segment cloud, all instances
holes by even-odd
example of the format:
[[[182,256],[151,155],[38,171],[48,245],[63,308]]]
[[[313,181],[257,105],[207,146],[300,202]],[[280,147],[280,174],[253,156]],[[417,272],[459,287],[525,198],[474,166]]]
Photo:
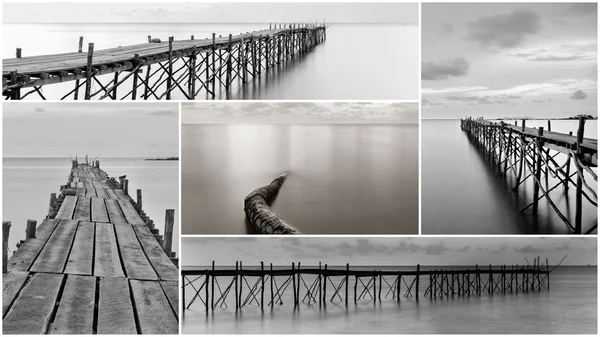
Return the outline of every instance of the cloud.
[[[468,23],[468,30],[467,39],[477,42],[480,46],[485,48],[494,46],[502,48],[511,48],[520,45],[528,35],[532,35],[538,32],[540,28],[540,19],[537,14],[529,10],[520,9],[508,14],[502,14],[491,16],[482,17],[475,21]]]
[[[582,91],[584,90],[576,90],[570,97],[570,99],[577,100],[582,100],[586,99],[587,95]]]
[[[573,3],[575,4],[570,4],[566,11],[562,14],[582,15],[583,16],[592,15],[596,15],[597,11],[597,4],[595,3]]]
[[[443,253],[444,251],[448,250],[444,245],[443,243],[439,243],[437,244],[430,244],[423,247],[423,251],[424,250],[426,254],[433,255],[439,255]]]
[[[39,113],[46,112],[46,110],[42,108],[38,107],[39,108],[35,108],[34,111]]]
[[[450,93],[469,92],[489,89],[488,87],[480,86],[476,86],[472,87],[454,87],[438,89],[423,88],[421,91],[424,94],[433,94]]]
[[[597,48],[597,43],[588,43],[586,44],[566,44],[551,46],[544,48],[523,51],[507,54],[507,56],[523,59],[529,61],[539,62],[560,61],[575,61],[596,60],[597,56],[596,52]]]
[[[174,116],[178,114],[178,112],[177,111],[169,110],[158,110],[160,111],[156,111],[148,112],[147,115],[154,116]]]
[[[523,253],[527,254],[532,253],[539,253],[543,252],[543,250],[539,248],[536,248],[530,245],[526,245],[526,246],[518,248],[515,248],[514,251],[518,253]]]
[[[467,60],[462,57],[458,57],[454,58],[450,58],[443,62],[438,63],[432,62],[422,62],[422,71],[421,78],[424,80],[444,80],[451,76],[455,77],[464,76],[466,75],[469,68],[469,64]]]
[[[465,246],[461,248],[454,250],[457,252],[465,252],[469,251],[470,247],[471,246]]]
[[[503,99],[499,97],[483,96],[485,97],[471,96],[449,96],[445,98],[449,101],[459,102],[463,102],[475,104],[506,104],[510,102],[506,99]]]

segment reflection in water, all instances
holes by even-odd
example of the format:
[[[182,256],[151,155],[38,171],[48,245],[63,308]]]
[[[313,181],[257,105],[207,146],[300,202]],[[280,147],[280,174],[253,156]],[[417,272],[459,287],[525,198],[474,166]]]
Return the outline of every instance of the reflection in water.
[[[564,234],[571,233],[544,198],[540,200],[538,214],[534,215],[530,211],[518,212],[533,200],[533,184],[531,178],[515,192],[511,189],[515,184],[515,177],[510,172],[506,177],[498,176],[502,171],[472,142],[460,128],[460,120],[424,120],[422,124],[422,201],[422,232],[430,234],[503,234],[551,233]],[[552,199],[573,224],[575,217],[573,207],[567,204],[574,201],[574,188],[569,189],[569,193],[563,193],[562,187],[549,192]],[[597,221],[597,209],[587,202],[583,202],[583,228],[587,229]],[[553,131],[569,133],[572,121],[553,121]],[[596,137],[596,121],[589,121],[586,130],[586,137]],[[543,181],[545,190],[559,182],[550,176],[547,184]],[[559,163],[564,163],[567,157],[561,154],[554,159]],[[586,177],[587,182],[593,182],[592,177]]]
[[[349,124],[321,125],[203,125],[183,124],[182,129],[182,174],[183,232],[187,234],[218,233],[247,233],[242,201],[250,191],[271,181],[283,172],[288,172],[288,177],[272,207],[283,219],[304,233],[395,233],[416,233],[418,220],[418,127],[414,125],[355,125]]]

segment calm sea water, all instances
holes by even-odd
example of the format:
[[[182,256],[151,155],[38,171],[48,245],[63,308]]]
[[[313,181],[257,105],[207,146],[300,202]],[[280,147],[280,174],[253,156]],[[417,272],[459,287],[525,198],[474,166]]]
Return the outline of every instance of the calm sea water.
[[[418,26],[395,24],[335,24],[327,29],[327,41],[294,62],[278,67],[271,76],[263,75],[261,79],[242,87],[235,83],[229,98],[234,99],[385,99],[418,100]],[[15,58],[15,48],[21,47],[23,56],[43,55],[77,51],[79,36],[84,36],[84,53],[89,42],[93,42],[97,50],[147,42],[148,34],[166,41],[170,35],[177,40],[189,39],[192,34],[198,39],[211,38],[213,32],[223,36],[267,29],[269,24],[168,24],[3,24],[3,58]],[[73,82],[43,87],[45,96],[59,98],[73,89]],[[118,91],[124,95],[131,89],[131,83],[127,83]],[[172,94],[172,99],[186,99],[177,91]],[[105,75],[102,82],[107,83],[112,79],[112,75]],[[203,91],[196,99],[207,99]],[[217,98],[226,98],[225,92],[220,92]],[[95,86],[93,92],[102,88]],[[178,69],[179,62],[173,69]]]
[[[362,300],[355,305],[351,296],[347,309],[343,303],[327,303],[326,307],[319,308],[318,303],[309,305],[303,304],[295,312],[292,304],[293,294],[291,287],[284,292],[283,305],[277,305],[272,309],[267,306],[263,313],[257,305],[245,307],[236,314],[233,290],[226,301],[228,308],[218,308],[207,314],[202,302],[198,300],[182,315],[182,333],[188,334],[223,333],[232,334],[237,333],[316,334],[340,333],[397,334],[463,334],[467,333],[488,334],[573,334],[578,333],[597,334],[597,267],[560,267],[552,272],[550,279],[550,291],[545,291],[503,295],[460,297],[432,300],[422,297],[418,303],[413,299],[402,298],[400,304],[389,298],[384,300],[386,290],[382,292],[382,300],[374,305],[372,301]],[[428,277],[421,277],[421,297],[428,284]],[[223,290],[232,279],[223,277],[218,280]],[[192,290],[190,286],[186,290],[186,304],[193,298]],[[265,298],[270,298],[269,282],[265,283]],[[353,294],[354,279],[350,278],[349,296]],[[453,267],[421,267],[425,269],[453,269]],[[304,279],[309,287],[314,279],[307,275]],[[333,294],[333,287],[328,284],[328,296]],[[388,267],[364,267],[368,269],[391,269]],[[249,285],[253,285],[257,278],[248,278]],[[301,298],[307,290],[301,285]],[[340,282],[341,277],[333,278],[336,285]],[[279,277],[278,284],[284,282],[285,278]],[[248,294],[248,288],[244,283],[244,293]],[[390,285],[394,278],[389,277]],[[407,288],[402,283],[402,290]]]
[[[281,217],[304,233],[317,234],[351,234],[418,233],[418,126],[397,124],[377,125],[324,124],[320,125],[297,124],[285,125],[218,125],[182,124],[182,180],[183,234],[245,234],[250,230],[245,221],[243,202],[246,195],[255,188],[268,184],[286,170],[289,175],[272,207]]]
[[[26,219],[38,220],[38,226],[48,213],[48,208],[50,193],[59,192],[60,185],[64,185],[67,181],[71,166],[69,158],[3,158],[3,209],[2,220],[12,222],[9,245],[11,251],[16,249],[16,242],[25,239]],[[164,234],[165,209],[175,209],[175,220],[174,233],[179,233],[179,187],[178,161],[146,161],[142,159],[112,158],[99,158],[101,167],[111,178],[126,174],[129,181],[129,190],[135,192],[137,188],[142,189],[143,199],[143,207],[147,214],[155,223],[160,232]],[[178,251],[179,239],[173,239],[173,250]]]
[[[466,135],[460,128],[460,120],[422,120],[422,232],[428,234],[525,234],[544,233],[567,234],[568,229],[555,213],[545,199],[540,200],[537,218],[532,215],[531,208],[521,213],[519,211],[533,201],[533,185],[531,177],[516,193],[511,191],[515,183],[513,174],[509,174],[507,178],[495,176],[500,172],[496,165],[492,165],[484,156],[468,139]],[[562,186],[549,193],[553,200],[573,225],[575,219],[575,187],[570,188],[568,196],[563,193]],[[583,229],[587,229],[597,222],[597,209],[584,199],[583,206]],[[552,121],[552,131],[567,133],[572,130],[576,134],[578,121]],[[597,121],[586,121],[585,137],[597,139]],[[546,121],[527,121],[527,126],[535,127],[542,126],[546,127]],[[597,190],[596,182],[586,172],[586,181]],[[566,160],[566,156],[560,155],[554,159],[562,165]],[[558,181],[550,176],[548,186],[553,187]],[[597,168],[592,169],[597,173]]]

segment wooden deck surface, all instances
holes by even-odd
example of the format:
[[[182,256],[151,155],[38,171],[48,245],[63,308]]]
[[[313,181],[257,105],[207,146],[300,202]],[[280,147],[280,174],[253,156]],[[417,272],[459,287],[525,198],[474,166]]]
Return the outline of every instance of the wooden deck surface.
[[[87,51],[80,53],[76,52],[47,55],[32,56],[19,58],[3,59],[3,76],[8,76],[11,71],[16,71],[20,74],[31,75],[37,76],[42,73],[55,73],[61,71],[69,71],[75,69],[80,69],[85,71],[87,64]],[[135,53],[142,59],[168,53],[169,49],[169,44],[168,39],[165,35],[160,43],[144,43],[101,50],[94,50],[93,59],[93,67],[97,68],[118,63],[133,62]],[[203,39],[201,40],[182,40],[174,41],[172,47],[174,53],[185,51],[191,51],[191,48],[195,46],[198,51],[207,48],[212,48],[212,39]],[[246,33],[232,36],[233,43],[239,43],[242,39],[246,41],[252,36],[256,38],[261,34],[263,37],[281,35],[292,29],[277,29],[263,30],[250,33]],[[227,47],[229,40],[228,35],[215,39],[216,48],[219,49]]]
[[[80,165],[72,170],[74,178],[71,184],[77,194],[66,196],[55,219],[46,219],[37,227],[36,238],[26,240],[8,261],[9,273],[3,276],[3,334],[25,333],[30,334],[46,333],[71,334],[134,334],[139,333],[162,334],[178,334],[178,270],[164,251],[140,216],[124,191],[109,184],[106,173],[92,166]]]

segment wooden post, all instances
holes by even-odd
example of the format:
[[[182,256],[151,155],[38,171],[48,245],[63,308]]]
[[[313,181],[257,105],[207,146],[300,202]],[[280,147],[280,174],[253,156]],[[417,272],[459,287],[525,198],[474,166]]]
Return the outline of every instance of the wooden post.
[[[373,282],[373,297],[374,305],[377,301],[377,297],[376,286],[376,272],[374,269]]]
[[[84,99],[86,100],[90,100],[92,75],[93,69],[92,70],[93,59],[94,43],[89,43],[88,46],[87,64],[86,71],[86,79],[85,94]]]
[[[419,280],[420,268],[420,264],[417,264],[416,279],[415,283],[416,289],[416,299],[418,302],[419,296]]]
[[[380,270],[379,279],[379,287],[378,298],[381,303],[381,299],[382,283],[382,275]]]
[[[189,68],[188,91],[188,95],[190,100],[194,100],[195,98],[196,92],[195,88],[196,80],[195,74],[197,54],[196,48],[195,44],[192,48],[192,54],[190,57],[189,64],[190,64]],[[192,36],[192,41],[193,39],[193,34]]]
[[[209,310],[209,274],[208,270],[205,270],[206,274],[205,279],[205,306],[207,314],[208,314]]]
[[[56,193],[51,193],[50,197],[49,206],[48,216],[53,216],[57,210],[55,210],[56,198]]]
[[[274,264],[270,263],[270,273],[271,271],[270,278],[270,290],[271,304],[271,308],[273,308],[274,304],[274,294],[273,290],[274,286],[273,271],[273,265]]]
[[[318,283],[319,290],[318,294],[319,300],[319,304],[321,307],[322,301],[322,277],[321,264],[322,266],[321,262],[319,262],[319,266]]]
[[[296,263],[292,262],[292,276],[293,284],[294,302],[294,307],[296,307],[297,303],[297,298],[298,296],[296,292],[296,281],[295,264]]]
[[[324,274],[323,291],[323,304],[325,307],[326,303],[326,296],[327,284],[327,270],[328,266],[329,265],[325,264],[324,269]]]
[[[125,194],[128,195],[128,179],[123,179],[123,188],[122,188]]]
[[[79,88],[80,81],[78,78],[75,82],[74,100],[78,100]],[[80,36],[79,38],[78,51],[80,53],[82,53],[83,43],[83,36]]]
[[[230,88],[230,84],[232,76],[232,34],[229,34],[229,38],[227,50],[228,54],[227,59],[226,80],[225,87],[228,92]]]
[[[543,142],[541,138],[543,134],[543,127],[538,127],[537,151],[537,155],[534,157],[536,158],[535,171],[534,190],[533,201],[532,212],[537,215],[540,185],[542,160]]]
[[[357,286],[358,278],[355,274],[354,294],[354,302],[356,305],[357,301]]]
[[[22,52],[21,48],[16,48],[16,58],[21,58],[21,52]]]
[[[489,265],[489,271],[488,288],[488,294],[493,294],[493,280],[492,267],[490,263]]]
[[[214,313],[214,287],[215,277],[214,273],[215,269],[215,262],[213,259],[212,264],[211,283],[211,308],[213,311]],[[208,298],[207,301],[208,303]]]
[[[26,240],[36,238],[36,229],[37,221],[35,220],[29,219],[27,220],[26,233]]]
[[[119,71],[115,71],[114,74],[114,84],[115,84],[112,91],[112,98],[113,100],[117,100],[117,91],[118,87],[117,85],[119,82]]]
[[[302,263],[298,262],[297,269],[298,278],[297,283],[297,289],[296,294],[297,292],[297,297],[298,305],[300,304],[302,300],[301,301],[300,294],[300,288],[301,284],[300,279],[301,278],[300,269],[301,264]]]
[[[400,295],[401,287],[402,275],[400,271],[398,273],[396,285],[396,292],[397,302],[400,302]]]
[[[479,271],[478,266],[477,264],[476,267],[476,276],[475,276],[477,280],[477,293],[480,297],[481,293],[481,280]]]
[[[238,266],[239,262],[237,260],[236,262],[236,266],[235,283],[235,301],[236,311],[237,311],[239,307],[238,288],[238,281],[239,273]]]
[[[264,264],[262,260],[261,262],[261,300],[260,302],[261,306],[261,310],[263,310],[264,306],[264,284],[265,286],[264,277]]]
[[[138,213],[142,214],[141,213],[143,209],[142,206],[142,191],[141,189],[137,189],[137,200],[136,205]]]
[[[167,209],[165,218],[164,247],[165,253],[166,251],[169,256],[171,254],[172,250],[173,229],[174,225],[174,209]]]
[[[239,297],[239,301],[238,301],[240,308],[240,310],[243,305],[242,300],[243,280],[243,275],[242,273],[243,265],[242,261],[239,261],[239,268],[240,278]]]
[[[548,260],[546,257],[546,271],[547,285],[547,289],[549,292],[550,288],[550,273]]]
[[[578,172],[577,176],[576,187],[576,199],[575,230],[575,234],[582,234],[582,188],[583,182],[582,177]],[[583,141],[584,135],[584,130],[586,118],[580,115],[579,120],[579,124],[577,132],[577,140],[576,149],[577,157],[580,157],[582,152],[581,145]],[[565,178],[568,179],[568,177]]]
[[[526,125],[526,121],[524,118],[522,121],[522,125],[521,129],[523,129],[520,131],[524,132],[525,130]]]
[[[172,47],[173,41],[173,36],[171,36],[170,38],[169,36],[168,63],[168,70],[166,99],[169,100],[171,99],[171,89],[173,77],[173,59],[172,61],[173,53]]]
[[[212,95],[213,99],[215,98],[215,94],[216,74],[216,70],[215,53],[216,47],[215,42],[216,34],[212,32],[212,50],[211,54],[212,58]],[[207,69],[207,75],[208,73],[208,67]],[[208,56],[207,59],[208,61]]]
[[[347,307],[348,303],[348,287],[349,269],[349,263],[347,263],[346,266],[345,284],[345,304]]]
[[[3,260],[2,262],[3,274],[6,274],[8,271],[8,243],[11,224],[11,222],[9,221],[3,221]]]

